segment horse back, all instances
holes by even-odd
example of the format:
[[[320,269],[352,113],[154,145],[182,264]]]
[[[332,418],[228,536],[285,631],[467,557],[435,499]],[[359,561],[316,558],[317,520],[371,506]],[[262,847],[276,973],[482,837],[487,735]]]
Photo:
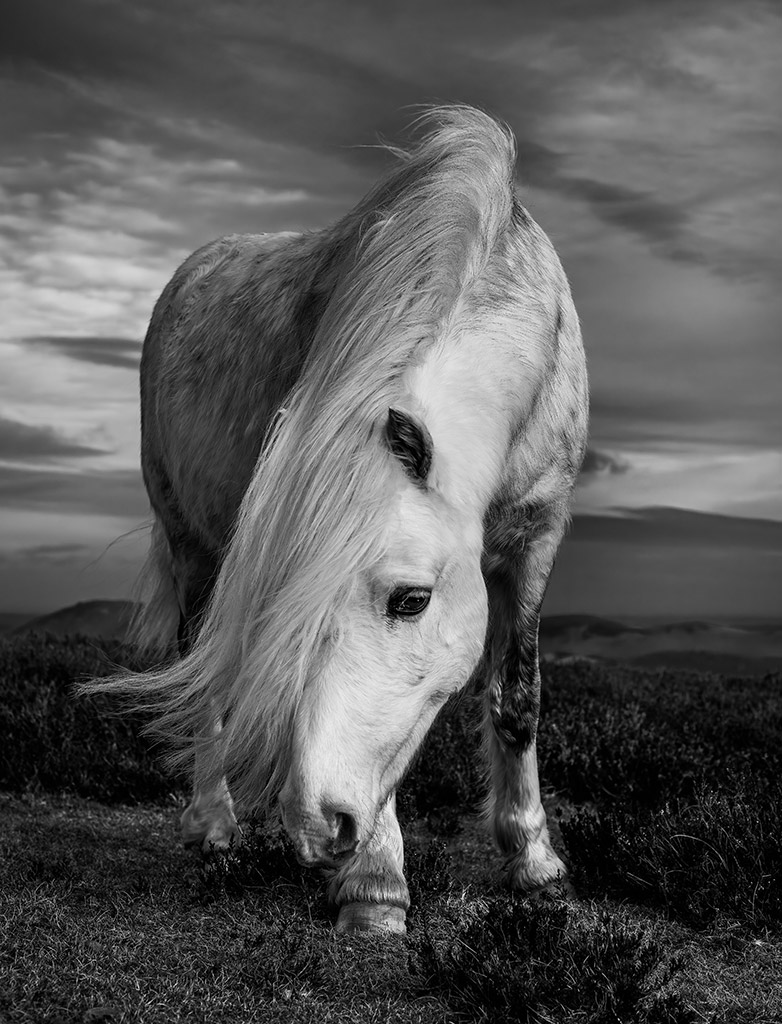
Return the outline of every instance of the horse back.
[[[173,547],[189,546],[217,553],[225,544],[270,423],[301,372],[319,316],[328,299],[328,285],[315,280],[316,260],[312,236],[285,233],[276,235],[238,235],[221,238],[198,250],[182,264],[157,301],[144,343],[141,365],[142,469],[151,504]]]

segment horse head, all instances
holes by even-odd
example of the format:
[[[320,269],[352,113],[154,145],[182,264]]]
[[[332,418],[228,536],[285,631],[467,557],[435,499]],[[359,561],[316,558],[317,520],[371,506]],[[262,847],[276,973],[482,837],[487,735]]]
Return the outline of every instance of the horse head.
[[[439,709],[451,694],[465,685],[482,654],[487,622],[487,596],[481,570],[482,531],[479,520],[448,504],[436,486],[437,458],[429,432],[418,415],[401,408],[391,408],[381,437],[396,466],[389,495],[382,551],[353,581],[347,598],[330,620],[313,670],[304,687],[295,713],[288,774],[279,797],[285,826],[295,844],[300,860],[307,864],[336,864],[348,857],[373,834],[380,811],[395,790]]]

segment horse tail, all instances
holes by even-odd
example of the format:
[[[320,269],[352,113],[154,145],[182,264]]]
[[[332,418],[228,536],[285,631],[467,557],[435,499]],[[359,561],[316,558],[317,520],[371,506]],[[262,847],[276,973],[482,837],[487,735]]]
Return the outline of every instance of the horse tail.
[[[153,523],[149,550],[143,567],[135,585],[136,602],[126,635],[126,642],[146,657],[160,657],[172,653],[176,642],[180,612],[173,571],[173,558],[171,548],[160,521],[156,517]]]

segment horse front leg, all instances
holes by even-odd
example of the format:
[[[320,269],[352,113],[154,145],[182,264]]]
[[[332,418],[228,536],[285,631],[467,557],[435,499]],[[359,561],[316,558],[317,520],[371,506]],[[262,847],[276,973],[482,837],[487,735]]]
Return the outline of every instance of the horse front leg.
[[[484,737],[490,772],[490,790],[485,811],[497,845],[506,858],[511,888],[524,891],[536,891],[566,878],[567,869],[552,847],[540,795],[536,745],[541,686],[538,655],[538,633],[540,609],[565,524],[561,516],[528,536],[520,550],[503,550],[488,574],[492,629],[489,651]]]
[[[182,840],[185,847],[198,849],[205,858],[227,850],[241,842],[241,832],[234,811],[234,805],[223,770],[219,746],[222,721],[212,700],[209,713],[204,721],[202,732],[194,737],[193,795],[180,820]],[[203,556],[196,557],[188,551],[187,557],[181,555],[175,573],[178,584],[178,597],[181,610],[178,638],[179,656],[184,658],[194,643],[200,618],[207,602],[215,570],[213,561]]]
[[[396,797],[394,793],[380,812],[374,832],[365,845],[337,871],[330,884],[330,900],[339,909],[336,930],[340,934],[365,931],[406,933],[406,912],[410,904],[409,893],[403,872],[404,862],[403,841],[396,813]]]
[[[198,848],[205,858],[217,853],[224,853],[241,842],[241,831],[234,812],[234,804],[223,772],[219,749],[219,737],[222,727],[219,717],[213,715],[204,733],[194,740],[195,749],[192,799],[182,815],[180,821],[183,844],[188,848]]]

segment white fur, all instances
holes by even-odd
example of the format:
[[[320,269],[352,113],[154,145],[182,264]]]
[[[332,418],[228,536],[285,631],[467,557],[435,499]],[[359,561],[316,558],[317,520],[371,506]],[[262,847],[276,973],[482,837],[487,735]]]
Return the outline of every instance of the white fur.
[[[398,835],[392,799],[397,783],[446,696],[464,685],[486,653],[491,729],[502,717],[503,645],[518,622],[534,619],[566,517],[567,499],[584,450],[586,423],[586,375],[578,325],[565,276],[548,240],[514,199],[515,144],[509,131],[478,110],[454,106],[429,113],[429,133],[361,203],[332,228],[312,236],[234,236],[211,244],[187,260],[156,305],[142,360],[145,477],[158,520],[154,564],[160,595],[177,593],[186,616],[189,587],[211,558],[220,567],[195,643],[184,658],[159,670],[91,686],[132,693],[135,706],[154,708],[176,764],[189,762],[197,735],[200,779],[217,816],[232,813],[223,772],[242,807],[267,807],[281,791],[286,824],[305,861],[330,861],[337,814],[349,814],[357,829],[359,864],[383,860],[381,835]],[[534,860],[549,857],[536,777],[499,742],[489,746],[494,765],[495,810]],[[390,407],[407,410],[425,424],[433,441],[433,463],[425,481],[413,481],[389,451],[383,433]],[[418,619],[390,621],[386,609],[390,592],[400,585],[432,587],[431,605]],[[493,653],[484,650],[490,611],[486,581],[508,606],[493,607]],[[545,530],[553,540],[537,560],[524,560]],[[388,878],[401,874],[399,851],[388,860]],[[314,326],[299,314],[301,300],[312,303]],[[248,480],[237,508],[231,496],[242,478]],[[251,442],[267,435],[259,454]]]

